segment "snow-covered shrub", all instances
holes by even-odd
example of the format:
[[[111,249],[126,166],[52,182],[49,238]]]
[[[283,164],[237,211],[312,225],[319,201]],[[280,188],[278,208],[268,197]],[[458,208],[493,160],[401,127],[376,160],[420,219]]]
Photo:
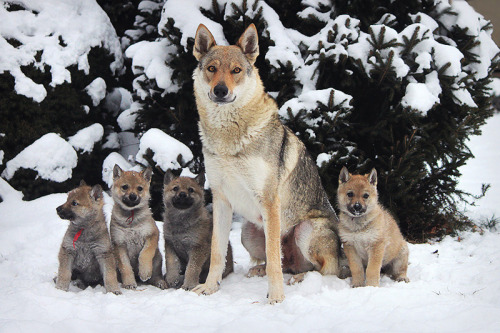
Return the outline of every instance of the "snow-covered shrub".
[[[117,84],[115,77],[121,73],[123,66],[123,56],[119,40],[106,14],[94,0],[71,1],[53,0],[32,0],[28,1],[5,1],[0,4],[0,87],[0,119],[0,145],[3,157],[0,171],[13,187],[24,192],[26,200],[57,191],[65,191],[76,185],[83,178],[90,183],[99,183],[101,174],[102,160],[112,150],[103,148],[114,130],[116,122],[112,115],[102,110],[101,105],[109,89]],[[46,173],[46,167],[58,171]],[[43,141],[48,137],[54,140]]]
[[[303,140],[319,166],[324,185],[331,199],[335,201],[338,173],[343,165],[356,172],[367,173],[373,166],[379,170],[381,201],[399,217],[403,232],[412,239],[420,239],[452,229],[458,220],[456,209],[457,200],[467,200],[467,196],[456,188],[459,175],[458,169],[472,156],[466,145],[468,136],[480,134],[480,127],[491,114],[491,74],[498,64],[498,48],[491,40],[491,25],[465,1],[429,0],[396,1],[378,0],[329,1],[323,0],[265,1],[243,0],[195,1],[167,0],[163,8],[158,26],[159,38],[131,45],[127,50],[136,78],[133,84],[136,100],[143,105],[136,120],[140,130],[157,127],[184,143],[193,151],[195,172],[201,169],[201,155],[196,123],[197,115],[193,98],[191,73],[197,61],[191,56],[193,39],[198,24],[203,23],[210,29],[219,44],[233,44],[250,23],[254,23],[259,31],[260,55],[256,63],[266,88],[277,100],[282,118]]]
[[[323,89],[332,87],[352,96],[352,110],[344,120],[348,126],[341,136],[354,144],[347,163],[330,159],[320,170],[328,193],[334,194],[337,186],[335,179],[342,165],[347,164],[350,170],[366,174],[374,166],[379,172],[379,188],[382,202],[398,216],[402,230],[409,238],[420,239],[453,230],[460,218],[456,210],[457,200],[467,200],[468,196],[457,189],[460,167],[472,156],[466,144],[469,136],[481,133],[479,128],[492,113],[491,102],[490,78],[499,61],[499,50],[491,38],[491,25],[465,1],[419,0],[401,2],[385,0],[359,1],[355,0],[350,2],[335,1],[331,4],[321,6],[319,2],[309,2],[305,11],[318,18],[328,13],[331,18],[317,34],[308,37],[305,67],[300,70],[314,73],[303,89]],[[307,141],[307,134],[302,132],[301,137]]]

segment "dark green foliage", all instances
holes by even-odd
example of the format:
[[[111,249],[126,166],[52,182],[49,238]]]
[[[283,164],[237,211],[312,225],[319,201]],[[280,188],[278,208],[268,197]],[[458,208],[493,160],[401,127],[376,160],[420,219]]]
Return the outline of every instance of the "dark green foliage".
[[[100,123],[105,129],[104,140],[108,131],[116,126],[115,121],[110,114],[103,112],[100,107],[93,107],[91,99],[83,89],[97,77],[102,77],[106,82],[108,88],[114,87],[115,81],[108,65],[114,60],[103,48],[93,48],[89,53],[90,70],[88,75],[78,70],[76,64],[67,69],[71,72],[72,83],[65,83],[53,87],[49,85],[51,80],[50,69],[47,65],[43,72],[31,65],[22,68],[23,72],[35,82],[43,85],[47,91],[47,97],[40,103],[36,103],[31,99],[16,93],[14,89],[14,79],[9,73],[0,74],[0,88],[7,93],[0,94],[0,118],[5,120],[0,123],[0,133],[5,133],[0,138],[0,146],[4,152],[4,162],[0,167],[0,172],[4,170],[6,162],[13,158],[25,148],[44,135],[51,132],[59,134],[62,138],[67,139],[82,129],[96,123]],[[78,152],[78,166],[73,170],[72,179],[62,183],[53,182],[36,177],[36,172],[31,170],[18,170],[14,176],[9,182],[14,188],[23,192],[24,198],[28,200],[56,192],[65,192],[78,185],[81,179],[85,179],[89,184],[102,183],[102,163],[104,159],[111,151],[107,149],[103,149],[101,143],[96,143],[91,153]],[[84,111],[83,105],[91,107],[88,114]]]
[[[411,38],[405,38],[402,56],[417,82],[424,82],[425,75],[434,70],[438,70],[440,84],[443,89],[439,103],[425,115],[401,105],[409,77],[398,78],[392,67],[394,53],[383,56],[378,52],[396,45],[394,41],[384,40],[384,27],[377,36],[368,26],[382,21],[399,32],[411,23],[409,14],[424,12],[439,22],[439,17],[444,14],[436,12],[432,1],[335,1],[334,6],[336,14],[347,14],[360,20],[360,30],[370,33],[370,43],[372,47],[373,68],[368,74],[360,61],[345,57],[338,59],[320,56],[321,44],[317,49],[317,89],[332,87],[353,96],[352,110],[343,120],[350,126],[339,136],[356,144],[354,149],[348,156],[357,155],[359,159],[351,159],[345,163],[329,162],[319,169],[331,199],[337,186],[335,179],[343,165],[348,166],[350,171],[356,173],[368,173],[373,166],[379,173],[379,189],[381,201],[398,217],[402,231],[409,239],[420,241],[452,232],[471,222],[458,212],[457,204],[461,200],[474,200],[471,196],[457,189],[460,169],[472,155],[466,145],[468,136],[480,134],[479,128],[492,113],[491,100],[486,88],[490,76],[477,81],[470,75],[462,79],[478,107],[474,108],[458,103],[453,95],[455,78],[444,75],[446,68],[431,68],[418,75],[413,47],[419,42],[417,30]],[[473,49],[478,42],[473,36],[467,35],[464,29],[457,27],[448,32],[441,26],[440,33],[454,41],[465,57],[462,62],[462,67],[479,60]],[[318,144],[309,142],[307,134],[294,123],[288,123],[294,130],[298,130],[309,149],[314,152],[324,152],[317,149]],[[337,32],[335,26],[330,33],[328,42],[333,42]],[[448,44],[449,40],[439,38],[440,43]],[[496,58],[490,72],[499,64]],[[391,13],[395,17],[388,17],[385,13]]]

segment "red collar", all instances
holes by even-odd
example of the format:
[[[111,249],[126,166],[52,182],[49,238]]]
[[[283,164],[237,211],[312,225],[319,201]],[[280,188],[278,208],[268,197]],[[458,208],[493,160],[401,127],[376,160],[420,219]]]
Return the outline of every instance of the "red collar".
[[[129,225],[133,223],[134,217],[134,210],[131,210],[131,215],[127,218],[126,222],[128,222],[130,219],[130,222],[128,223]]]
[[[75,235],[73,239],[73,246],[76,250],[75,243],[81,235],[84,229],[83,228],[79,230]]]

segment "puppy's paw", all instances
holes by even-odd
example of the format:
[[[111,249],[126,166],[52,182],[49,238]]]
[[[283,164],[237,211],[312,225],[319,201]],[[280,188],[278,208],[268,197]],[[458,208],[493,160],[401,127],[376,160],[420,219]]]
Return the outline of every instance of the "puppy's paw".
[[[192,289],[192,291],[199,295],[210,295],[218,291],[219,287],[219,285],[218,283],[212,284],[214,283],[204,283],[206,284],[201,284]]]
[[[153,284],[158,288],[162,289],[163,290],[168,288],[168,286],[167,282],[162,279],[160,279]]]
[[[364,287],[365,284],[363,280],[357,280],[353,279],[351,285],[352,288]]]
[[[57,280],[56,287],[56,288],[64,291],[68,291],[69,289],[69,284],[71,283],[67,282],[69,283],[62,283],[58,281]]]
[[[405,276],[403,277],[399,277],[395,279],[398,282],[402,282],[409,283],[410,281],[411,280],[407,277]]]
[[[119,289],[111,288],[106,288],[106,292],[108,292],[112,293],[116,295],[122,295],[122,293],[120,289],[118,288]]]
[[[178,275],[168,275],[168,273],[165,279],[167,284],[169,288],[179,288],[181,285],[183,280],[181,276],[177,274]]]
[[[303,282],[305,278],[305,274],[307,273],[300,273],[295,275],[294,275],[287,281],[287,285],[292,285]]]
[[[188,283],[184,282],[184,284],[180,287],[183,289],[187,291],[189,291],[193,289],[197,286],[197,285],[196,281],[195,283]]]
[[[260,264],[262,265],[257,265],[249,269],[249,270],[246,276],[248,278],[256,276],[260,277],[264,277],[266,274],[266,265],[264,264]]]
[[[151,278],[153,269],[152,264],[152,263],[147,264],[143,263],[140,263],[139,266],[139,278],[144,282],[148,281]]]
[[[133,282],[135,283],[126,284],[122,284],[122,287],[126,289],[132,290],[136,290],[137,286],[137,283]]]
[[[366,286],[379,287],[379,283],[380,283],[379,279],[367,279],[366,284]]]

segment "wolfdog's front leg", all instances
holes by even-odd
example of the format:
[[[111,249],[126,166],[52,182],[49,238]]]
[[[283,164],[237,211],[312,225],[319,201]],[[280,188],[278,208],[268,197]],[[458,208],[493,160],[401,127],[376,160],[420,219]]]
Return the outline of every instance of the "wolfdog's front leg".
[[[281,234],[280,207],[280,198],[276,195],[272,201],[264,203],[264,207],[266,215],[264,219],[265,231],[266,255],[266,271],[268,278],[268,300],[270,304],[280,303],[285,299],[283,283],[283,276],[281,264]]]
[[[140,279],[144,282],[150,279],[152,275],[153,267],[153,258],[155,254],[158,247],[159,233],[156,229],[151,236],[147,238],[143,248],[140,252],[138,260],[139,268],[139,275]]]
[[[198,294],[208,295],[212,294],[218,290],[222,277],[223,271],[224,271],[230,231],[232,219],[232,209],[230,204],[226,197],[214,189],[213,194],[213,230],[211,246],[211,255],[209,272],[205,283],[197,286],[192,290]]]
[[[70,253],[65,249],[61,247],[58,258],[59,258],[59,264],[58,275],[56,281],[56,288],[66,291],[68,291],[71,280],[72,270],[72,264],[74,259],[74,255]]]

